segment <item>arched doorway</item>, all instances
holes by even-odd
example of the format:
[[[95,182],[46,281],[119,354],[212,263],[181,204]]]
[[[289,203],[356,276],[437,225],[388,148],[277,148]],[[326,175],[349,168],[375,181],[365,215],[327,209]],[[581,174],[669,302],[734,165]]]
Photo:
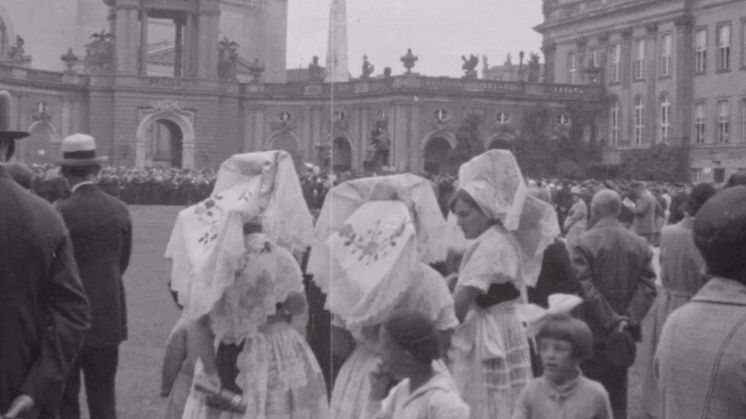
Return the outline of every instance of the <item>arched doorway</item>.
[[[350,171],[352,164],[352,150],[349,141],[343,137],[337,137],[333,140],[332,153],[332,169],[336,172]]]
[[[145,156],[145,166],[160,167],[170,167],[181,168],[183,165],[183,133],[180,127],[175,123],[167,119],[159,119],[152,122],[147,132],[148,144]]]
[[[424,171],[433,174],[439,174],[447,172],[449,169],[449,152],[452,150],[449,142],[446,138],[438,136],[439,137],[432,137],[426,144],[424,151]]]
[[[55,128],[47,122],[36,122],[29,130],[30,135],[27,139],[21,142],[16,143],[22,147],[22,161],[28,164],[44,164],[53,162],[60,156],[57,156],[60,142],[60,137]]]
[[[268,143],[271,150],[283,150],[290,153],[297,171],[303,163],[301,156],[299,142],[291,132],[282,132],[271,137]]]

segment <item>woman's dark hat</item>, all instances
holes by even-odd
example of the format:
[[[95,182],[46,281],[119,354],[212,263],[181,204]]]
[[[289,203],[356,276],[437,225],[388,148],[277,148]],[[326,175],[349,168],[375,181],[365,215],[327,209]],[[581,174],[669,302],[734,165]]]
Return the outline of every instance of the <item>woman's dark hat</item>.
[[[28,132],[9,130],[11,124],[10,120],[11,116],[11,94],[7,91],[0,91],[0,139],[10,139],[15,140],[24,138],[30,135]]]
[[[61,147],[63,158],[57,162],[61,166],[75,167],[96,165],[100,165],[108,160],[105,156],[97,156],[95,139],[89,135],[77,133],[69,136],[63,139]]]

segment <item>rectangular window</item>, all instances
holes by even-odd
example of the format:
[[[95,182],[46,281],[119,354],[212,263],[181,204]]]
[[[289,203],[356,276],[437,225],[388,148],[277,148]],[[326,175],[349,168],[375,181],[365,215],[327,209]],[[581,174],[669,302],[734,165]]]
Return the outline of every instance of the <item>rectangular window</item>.
[[[600,58],[599,60],[600,54],[600,50],[598,49],[593,49],[591,53],[591,63],[593,67],[599,67],[600,65]]]
[[[610,82],[620,82],[620,75],[621,53],[621,45],[616,44],[611,47],[610,56],[611,63],[610,68]]]
[[[746,142],[746,98],[742,98],[740,104],[741,127],[741,140],[742,142]]]
[[[706,29],[701,29],[696,32],[695,37],[695,73],[706,73],[707,49],[707,34]]]
[[[744,19],[741,23],[741,66],[745,68],[746,68],[746,19]]]
[[[637,80],[643,79],[645,75],[645,52],[646,44],[644,38],[636,41],[635,53],[634,66],[634,79]]]
[[[670,108],[671,104],[668,95],[665,95],[661,103],[660,114],[660,141],[664,143],[668,143],[670,132]]]
[[[672,37],[669,33],[661,38],[661,46],[660,69],[660,76],[671,76],[672,48]]]
[[[705,106],[703,102],[699,104],[695,105],[695,122],[694,120],[695,128],[695,143],[700,144],[705,144],[706,115],[705,117]]]
[[[642,98],[638,97],[635,102],[634,130],[634,145],[642,145],[644,140],[644,102]]]
[[[577,62],[575,53],[568,53],[568,80],[569,84],[577,84]]]
[[[617,101],[611,109],[611,113],[610,117],[611,121],[611,146],[617,146],[619,142],[619,137],[620,127],[619,123],[620,119],[620,107]]]
[[[719,143],[728,143],[730,135],[730,108],[729,103],[726,99],[721,101],[718,101],[717,106],[718,130],[717,137]]]
[[[718,27],[717,37],[718,53],[718,70],[724,71],[730,69],[731,32],[731,27],[729,23],[727,24],[723,24]]]

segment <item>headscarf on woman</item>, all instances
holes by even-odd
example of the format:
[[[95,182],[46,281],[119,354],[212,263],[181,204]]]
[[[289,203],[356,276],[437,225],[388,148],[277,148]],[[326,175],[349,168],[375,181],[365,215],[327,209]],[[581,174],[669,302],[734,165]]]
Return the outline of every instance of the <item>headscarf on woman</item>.
[[[171,288],[177,293],[179,302],[185,306],[183,315],[190,319],[196,319],[208,313],[222,296],[225,290],[235,282],[235,273],[240,269],[239,262],[245,250],[243,224],[258,219],[270,239],[289,251],[302,251],[310,244],[312,233],[312,217],[305,203],[292,159],[286,151],[269,151],[233,155],[221,165],[213,192],[206,200],[180,211],[166,251],[166,257],[172,259]],[[261,319],[273,313],[274,307],[268,312],[255,312],[256,319]],[[259,286],[256,278],[249,286]]]
[[[335,295],[327,300],[327,306],[333,314],[343,317],[349,327],[380,323],[387,314],[386,310],[396,304],[411,282],[411,273],[419,269],[419,263],[432,263],[445,259],[445,223],[432,188],[426,179],[410,174],[364,178],[345,182],[331,189],[327,196],[316,226],[314,237],[315,241],[309,260],[308,269],[314,281],[326,295]],[[356,256],[339,243],[348,241],[352,233],[361,241],[360,233],[369,228],[385,229],[376,234],[384,234],[387,223],[393,223],[387,228],[400,229],[401,235],[395,249],[398,254],[396,259],[377,260],[375,265],[356,266]],[[405,245],[410,240],[414,243],[410,248]],[[374,225],[367,226],[369,216]],[[372,242],[368,246],[373,247],[377,245]]]
[[[333,315],[334,330],[344,329],[354,338],[355,347],[340,369],[331,397],[331,412],[334,417],[355,417],[366,410],[369,402],[370,384],[369,376],[379,362],[379,349],[378,328],[394,310],[406,309],[419,311],[434,323],[439,331],[454,329],[458,323],[453,308],[453,300],[443,278],[426,264],[445,259],[445,222],[430,184],[426,179],[410,174],[389,176],[365,178],[345,182],[333,188],[329,193],[316,226],[315,241],[309,260],[308,270],[314,281],[328,297],[327,306]]]
[[[519,167],[513,155],[507,150],[490,150],[463,164],[459,172],[459,189],[471,198],[485,217],[493,222],[487,224],[486,229],[471,241],[462,258],[455,289],[456,299],[466,311],[462,322],[454,331],[450,355],[452,373],[461,393],[471,410],[471,417],[475,419],[509,419],[513,407],[521,391],[531,377],[531,358],[525,329],[515,314],[515,307],[520,297],[527,303],[526,288],[536,283],[540,271],[543,252],[559,233],[556,214],[550,205],[529,195]],[[471,297],[475,290],[479,291],[476,297]]]
[[[543,252],[559,233],[557,215],[551,205],[528,194],[528,190],[516,159],[510,151],[494,149],[473,158],[462,165],[459,171],[459,186],[471,196],[483,212],[491,218],[499,221],[506,230],[510,232],[520,246],[520,279],[525,286],[535,286],[540,271]]]

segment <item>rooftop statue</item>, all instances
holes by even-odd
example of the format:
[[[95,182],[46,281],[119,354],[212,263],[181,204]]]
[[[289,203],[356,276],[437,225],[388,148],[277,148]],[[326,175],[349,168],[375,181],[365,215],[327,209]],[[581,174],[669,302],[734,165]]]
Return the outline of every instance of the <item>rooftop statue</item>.
[[[465,72],[464,78],[471,79],[476,79],[477,75],[476,68],[479,62],[479,58],[472,54],[468,59],[464,56],[461,57],[463,62],[462,68]]]
[[[375,68],[369,61],[367,55],[364,55],[363,57],[362,74],[361,78],[365,80],[369,79],[373,72],[374,72]]]
[[[322,81],[324,78],[324,68],[319,65],[319,56],[313,56],[311,63],[309,63],[308,69],[309,73],[309,77],[311,81]]]

